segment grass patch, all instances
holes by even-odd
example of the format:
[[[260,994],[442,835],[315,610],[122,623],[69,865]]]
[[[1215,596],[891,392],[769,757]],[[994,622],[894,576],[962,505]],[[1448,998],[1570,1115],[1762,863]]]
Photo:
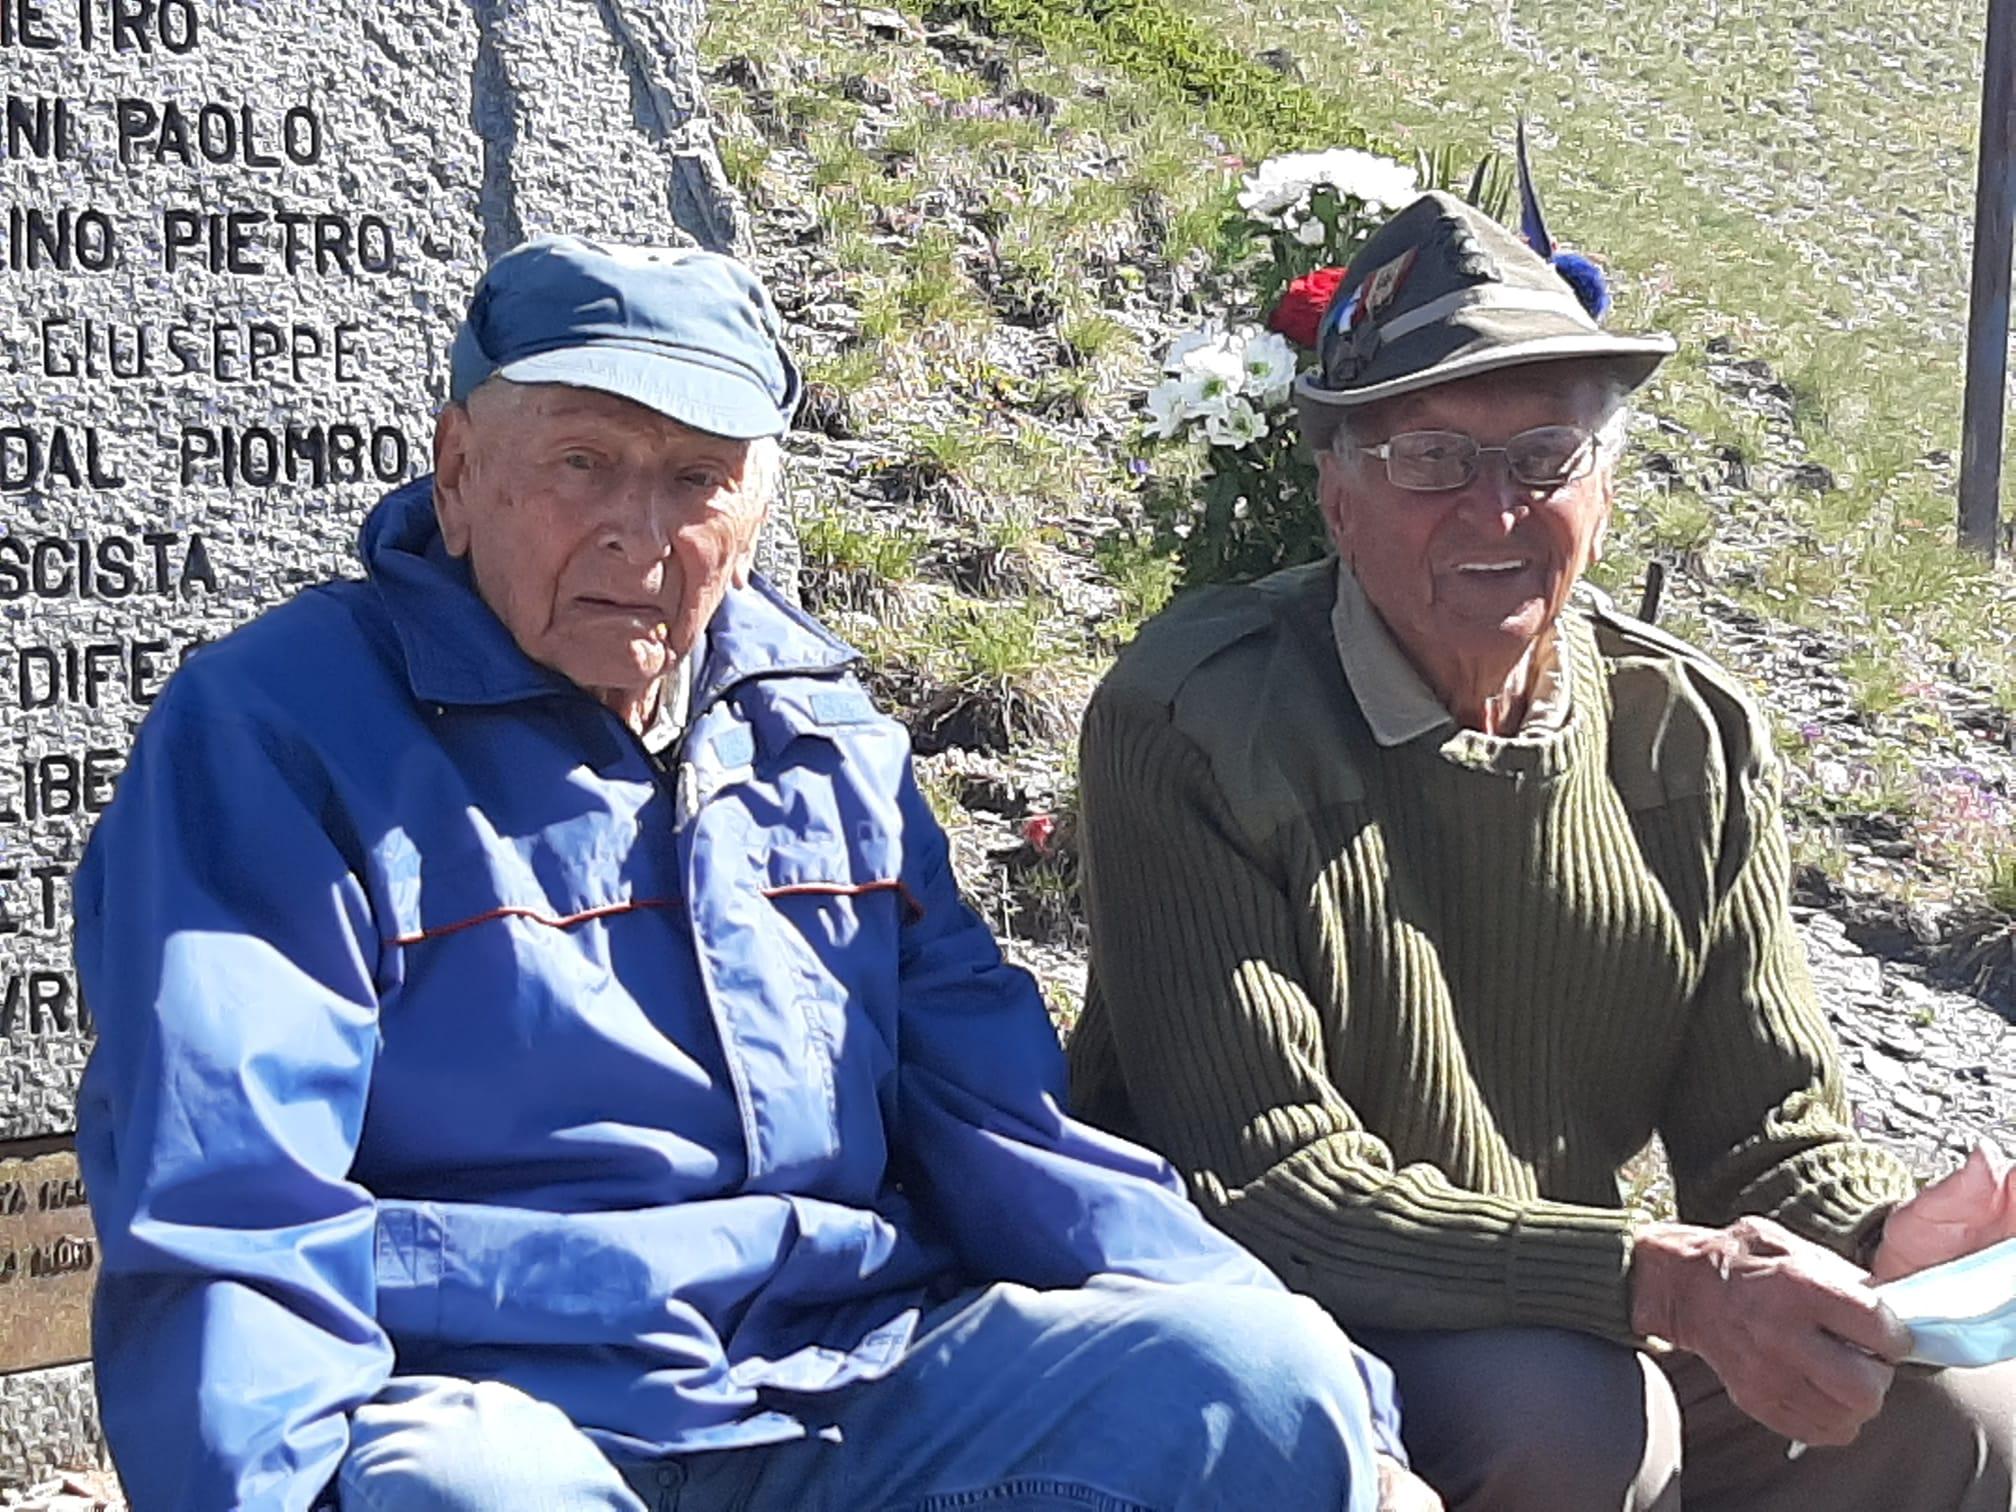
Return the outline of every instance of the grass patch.
[[[1152,81],[1195,102],[1215,127],[1258,154],[1296,146],[1368,145],[1367,134],[1341,99],[1300,86],[1227,42],[1190,7],[1151,0],[963,0],[959,8],[993,30],[1049,48],[1088,52],[1136,79]]]
[[[851,511],[828,509],[807,515],[798,522],[799,541],[808,566],[870,575],[885,582],[905,582],[914,577],[926,540],[920,532],[903,529],[885,529],[860,522]]]
[[[1859,712],[1872,719],[1895,713],[1908,701],[1908,679],[1900,659],[1900,648],[1892,641],[1882,641],[1873,646],[1854,651],[1844,659],[1841,671],[1850,688],[1852,701]]]
[[[1982,882],[1982,895],[1989,907],[2006,916],[2016,917],[2016,851],[2004,850],[1990,856]]]
[[[1140,338],[1122,322],[1102,313],[1090,312],[1067,317],[1060,325],[1058,334],[1068,361],[1079,367],[1095,367],[1138,352]]]
[[[1100,538],[1094,549],[1095,561],[1118,595],[1119,609],[1100,629],[1117,646],[1131,640],[1144,622],[1165,607],[1175,593],[1181,569],[1175,556],[1157,551],[1148,540],[1125,532],[1113,532]]]
[[[807,363],[806,374],[808,381],[827,384],[847,395],[853,395],[871,387],[886,376],[886,364],[882,353],[869,345],[853,344]]]
[[[716,146],[724,171],[738,190],[747,194],[759,183],[770,158],[770,149],[759,138],[732,133],[717,135]]]
[[[1014,686],[1031,682],[1053,656],[1046,630],[1048,607],[1041,598],[1032,597],[999,606],[964,603],[953,606],[936,624],[933,637],[951,681],[965,687]]]

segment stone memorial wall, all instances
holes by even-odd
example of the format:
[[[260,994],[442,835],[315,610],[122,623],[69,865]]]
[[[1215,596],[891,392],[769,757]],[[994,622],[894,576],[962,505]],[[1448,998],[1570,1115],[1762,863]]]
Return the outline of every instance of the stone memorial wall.
[[[0,1488],[91,1452],[87,1301],[96,1252],[67,1140],[92,1026],[69,961],[69,880],[93,818],[110,798],[136,726],[182,657],[305,583],[353,571],[352,542],[363,513],[389,487],[427,470],[431,415],[445,395],[447,341],[484,258],[542,230],[734,248],[739,230],[700,116],[694,56],[701,0],[0,0],[0,865]]]

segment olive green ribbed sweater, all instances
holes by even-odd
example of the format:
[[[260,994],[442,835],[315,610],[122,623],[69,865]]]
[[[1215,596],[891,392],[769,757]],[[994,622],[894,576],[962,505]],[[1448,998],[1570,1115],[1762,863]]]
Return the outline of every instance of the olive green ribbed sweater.
[[[1617,1170],[1657,1130],[1669,1150],[1682,1217],[1711,1225],[1759,1212],[1844,1251],[1912,1184],[1899,1164],[1852,1137],[1835,1055],[1790,923],[1776,773],[1757,714],[1717,668],[1682,645],[1609,611],[1572,608],[1561,621],[1575,704],[1563,729],[1507,739],[1466,732],[1380,748],[1351,699],[1328,629],[1335,568],[1321,564],[1189,598],[1146,630],[1096,695],[1084,730],[1080,776],[1094,984],[1071,1051],[1076,1105],[1165,1151],[1215,1220],[1345,1322],[1404,1327],[1563,1326],[1627,1340],[1632,1213],[1623,1209]]]

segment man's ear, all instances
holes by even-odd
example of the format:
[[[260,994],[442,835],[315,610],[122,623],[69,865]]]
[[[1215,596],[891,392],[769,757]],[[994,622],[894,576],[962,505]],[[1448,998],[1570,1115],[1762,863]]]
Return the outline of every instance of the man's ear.
[[[1593,563],[1602,561],[1609,528],[1613,518],[1615,498],[1615,486],[1614,475],[1606,471],[1601,481],[1602,497],[1602,510],[1592,538],[1589,560]]]
[[[464,491],[470,462],[471,420],[466,406],[451,402],[438,415],[433,437],[434,480],[433,500],[442,541],[449,554],[459,557],[467,553],[469,538],[469,523]]]
[[[1319,511],[1331,540],[1340,555],[1348,559],[1345,524],[1349,483],[1347,463],[1328,447],[1317,452]]]
[[[743,535],[731,567],[733,586],[738,590],[747,589],[753,571],[758,540],[770,510],[767,500],[745,525]]]

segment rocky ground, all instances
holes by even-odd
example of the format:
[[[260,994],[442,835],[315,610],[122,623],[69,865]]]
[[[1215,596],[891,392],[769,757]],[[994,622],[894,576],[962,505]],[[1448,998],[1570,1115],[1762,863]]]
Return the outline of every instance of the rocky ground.
[[[0,1491],[0,1507],[12,1512],[122,1512],[126,1505],[114,1477],[105,1470],[66,1472],[21,1490]]]

